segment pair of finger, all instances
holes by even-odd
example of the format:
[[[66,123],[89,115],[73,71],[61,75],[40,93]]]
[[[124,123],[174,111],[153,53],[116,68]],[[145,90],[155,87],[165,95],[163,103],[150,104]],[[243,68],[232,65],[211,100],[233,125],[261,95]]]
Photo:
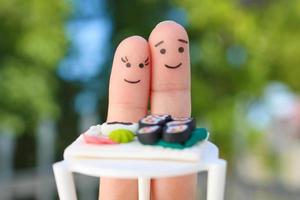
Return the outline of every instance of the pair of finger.
[[[148,42],[143,38],[139,36],[132,36],[122,41],[118,47],[115,54],[111,73],[109,89],[109,104],[107,121],[132,122],[136,122],[147,114],[149,98],[150,100],[151,114],[169,114],[176,117],[190,117],[191,110],[190,79],[190,65],[188,36],[184,28],[180,25],[171,21],[166,21],[158,24],[151,33]],[[152,181],[152,192],[151,196],[155,199],[194,199],[196,188],[196,175],[173,178],[161,179]],[[100,186],[100,199],[137,199],[137,182],[134,180],[102,178]]]
[[[147,114],[148,102],[150,97],[151,114],[170,114],[176,117],[189,117],[191,112],[190,89],[190,64],[188,36],[184,28],[180,25],[172,21],[165,21],[158,24],[151,33],[148,42],[143,38],[139,36],[134,36],[127,38],[120,43],[115,53],[110,79],[109,92],[109,104],[107,121],[136,122]]]

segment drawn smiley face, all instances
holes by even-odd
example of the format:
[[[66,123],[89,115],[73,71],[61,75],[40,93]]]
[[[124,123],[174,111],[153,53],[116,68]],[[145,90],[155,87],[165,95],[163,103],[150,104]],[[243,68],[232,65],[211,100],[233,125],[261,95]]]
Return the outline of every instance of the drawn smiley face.
[[[168,50],[162,45],[166,42],[162,40],[160,41],[153,46],[157,48],[158,48],[161,55],[163,56],[167,54],[168,54],[170,49]],[[176,40],[180,43],[178,44],[185,44],[183,45],[179,45],[179,47],[177,49],[178,54],[183,54],[185,51],[187,47],[186,48],[186,44],[188,44],[188,41],[183,39],[178,39]],[[170,63],[165,63],[164,65],[166,68],[173,69],[179,68],[183,63],[179,61],[177,64],[173,65],[169,64]],[[180,56],[173,55],[173,57],[178,57]],[[170,52],[170,53],[174,54],[174,51]],[[160,47],[162,48],[159,48]]]
[[[137,66],[132,64],[127,57],[126,55],[125,57],[121,57],[121,61],[124,63],[126,68],[139,67],[137,68],[143,69],[144,67],[149,65],[149,57],[148,57],[143,61],[145,62],[140,62]],[[140,83],[141,79],[134,80],[130,80],[127,78],[122,79],[127,83],[134,84]]]

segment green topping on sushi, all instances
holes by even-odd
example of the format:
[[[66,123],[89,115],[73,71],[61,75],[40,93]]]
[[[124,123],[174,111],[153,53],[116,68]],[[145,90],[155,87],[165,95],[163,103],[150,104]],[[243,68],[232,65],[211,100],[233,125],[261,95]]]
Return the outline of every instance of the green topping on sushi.
[[[133,132],[126,129],[118,129],[113,131],[109,134],[108,138],[109,137],[112,140],[119,143],[128,143],[134,140],[135,134]]]

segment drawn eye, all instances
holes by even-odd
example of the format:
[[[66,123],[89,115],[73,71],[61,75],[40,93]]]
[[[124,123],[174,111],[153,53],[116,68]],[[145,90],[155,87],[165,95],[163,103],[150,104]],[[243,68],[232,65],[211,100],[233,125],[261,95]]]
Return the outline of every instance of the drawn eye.
[[[132,66],[131,65],[128,61],[128,59],[125,55],[125,58],[121,57],[121,61],[126,64],[126,68],[127,66],[128,68]]]
[[[143,62],[142,64],[141,62],[139,65],[140,68],[143,68],[144,66]]]
[[[161,49],[160,52],[161,54],[165,54],[166,53],[166,49]]]
[[[183,47],[179,47],[178,50],[178,52],[182,53],[183,51],[184,53],[184,48]]]

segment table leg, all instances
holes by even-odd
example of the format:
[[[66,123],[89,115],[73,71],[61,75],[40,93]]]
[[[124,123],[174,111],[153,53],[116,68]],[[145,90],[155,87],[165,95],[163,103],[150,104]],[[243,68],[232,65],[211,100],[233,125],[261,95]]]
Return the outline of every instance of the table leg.
[[[139,178],[138,181],[138,194],[139,198],[137,199],[142,200],[150,200],[150,187],[151,179],[149,178]]]
[[[207,200],[223,200],[224,198],[225,183],[226,173],[226,161],[220,159],[209,164],[208,169],[208,177],[207,196]]]
[[[53,169],[57,187],[59,198],[61,200],[77,200],[76,192],[73,175],[71,171],[69,171],[67,164],[63,161],[59,162],[58,162],[53,165]]]

